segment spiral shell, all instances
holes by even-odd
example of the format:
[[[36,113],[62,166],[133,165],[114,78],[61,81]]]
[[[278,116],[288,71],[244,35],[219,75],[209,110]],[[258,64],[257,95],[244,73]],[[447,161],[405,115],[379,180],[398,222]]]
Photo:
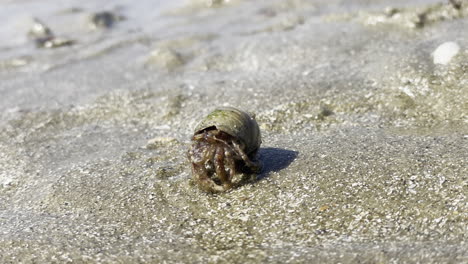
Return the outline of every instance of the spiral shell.
[[[244,150],[246,154],[255,153],[259,148],[261,144],[261,135],[259,127],[255,119],[247,113],[238,109],[231,107],[222,107],[213,111],[196,126],[195,131],[195,135],[201,133],[206,130],[217,129],[226,133],[232,136],[244,144]]]

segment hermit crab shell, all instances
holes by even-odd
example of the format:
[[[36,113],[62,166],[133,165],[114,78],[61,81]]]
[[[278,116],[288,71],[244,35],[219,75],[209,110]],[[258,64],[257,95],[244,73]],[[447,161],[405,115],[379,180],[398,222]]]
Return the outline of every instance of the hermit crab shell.
[[[207,117],[200,122],[195,129],[195,134],[202,133],[204,130],[217,129],[226,133],[241,141],[244,145],[244,150],[246,154],[251,154],[259,149],[261,142],[261,136],[259,127],[255,119],[247,113],[238,109],[231,107],[221,107],[223,108],[218,108],[210,113]]]

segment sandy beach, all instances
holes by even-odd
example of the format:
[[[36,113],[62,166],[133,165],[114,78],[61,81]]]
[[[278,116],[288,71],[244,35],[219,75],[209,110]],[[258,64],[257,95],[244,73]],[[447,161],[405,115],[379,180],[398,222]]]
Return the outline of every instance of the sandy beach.
[[[464,263],[468,262],[468,5],[467,1],[380,0],[330,1],[282,0],[266,1],[244,0],[114,1],[110,3],[90,1],[18,1],[0,2],[0,16],[4,22],[0,32],[0,236],[0,263]],[[255,114],[263,137],[259,155],[264,170],[247,182],[227,192],[212,195],[199,190],[193,182],[187,152],[196,124],[219,106],[233,106]]]

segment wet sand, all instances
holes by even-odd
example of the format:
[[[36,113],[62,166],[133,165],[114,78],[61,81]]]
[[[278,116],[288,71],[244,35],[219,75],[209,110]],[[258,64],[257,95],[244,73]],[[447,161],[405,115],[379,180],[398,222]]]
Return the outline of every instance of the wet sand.
[[[143,1],[137,6],[128,1],[105,5],[87,1],[65,1],[59,7],[46,0],[35,3],[10,1],[1,4],[7,27],[1,30],[0,63],[0,263],[78,262],[127,263],[148,262],[193,263],[467,263],[468,189],[468,3],[459,8],[442,1],[357,1],[345,4],[340,1],[176,1],[169,5],[162,2]],[[193,185],[186,154],[194,127],[205,115],[218,106],[233,106],[255,113],[262,132],[262,145],[258,156],[265,166],[256,179],[228,192],[216,195],[206,194]],[[55,36],[74,40],[73,44],[54,48],[38,47],[28,34],[34,18],[38,18],[53,31]],[[443,65],[432,54],[442,43],[455,42],[460,50]],[[93,25],[92,15],[105,11],[115,14],[115,21]]]

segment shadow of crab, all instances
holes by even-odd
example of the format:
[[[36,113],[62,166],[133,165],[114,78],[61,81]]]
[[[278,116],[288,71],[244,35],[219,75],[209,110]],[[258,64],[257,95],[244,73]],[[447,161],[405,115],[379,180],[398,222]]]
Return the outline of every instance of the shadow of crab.
[[[263,169],[257,177],[257,181],[261,180],[269,176],[271,172],[277,172],[287,167],[295,160],[298,155],[297,151],[290,150],[278,148],[261,148],[259,151],[259,158],[263,164]]]

